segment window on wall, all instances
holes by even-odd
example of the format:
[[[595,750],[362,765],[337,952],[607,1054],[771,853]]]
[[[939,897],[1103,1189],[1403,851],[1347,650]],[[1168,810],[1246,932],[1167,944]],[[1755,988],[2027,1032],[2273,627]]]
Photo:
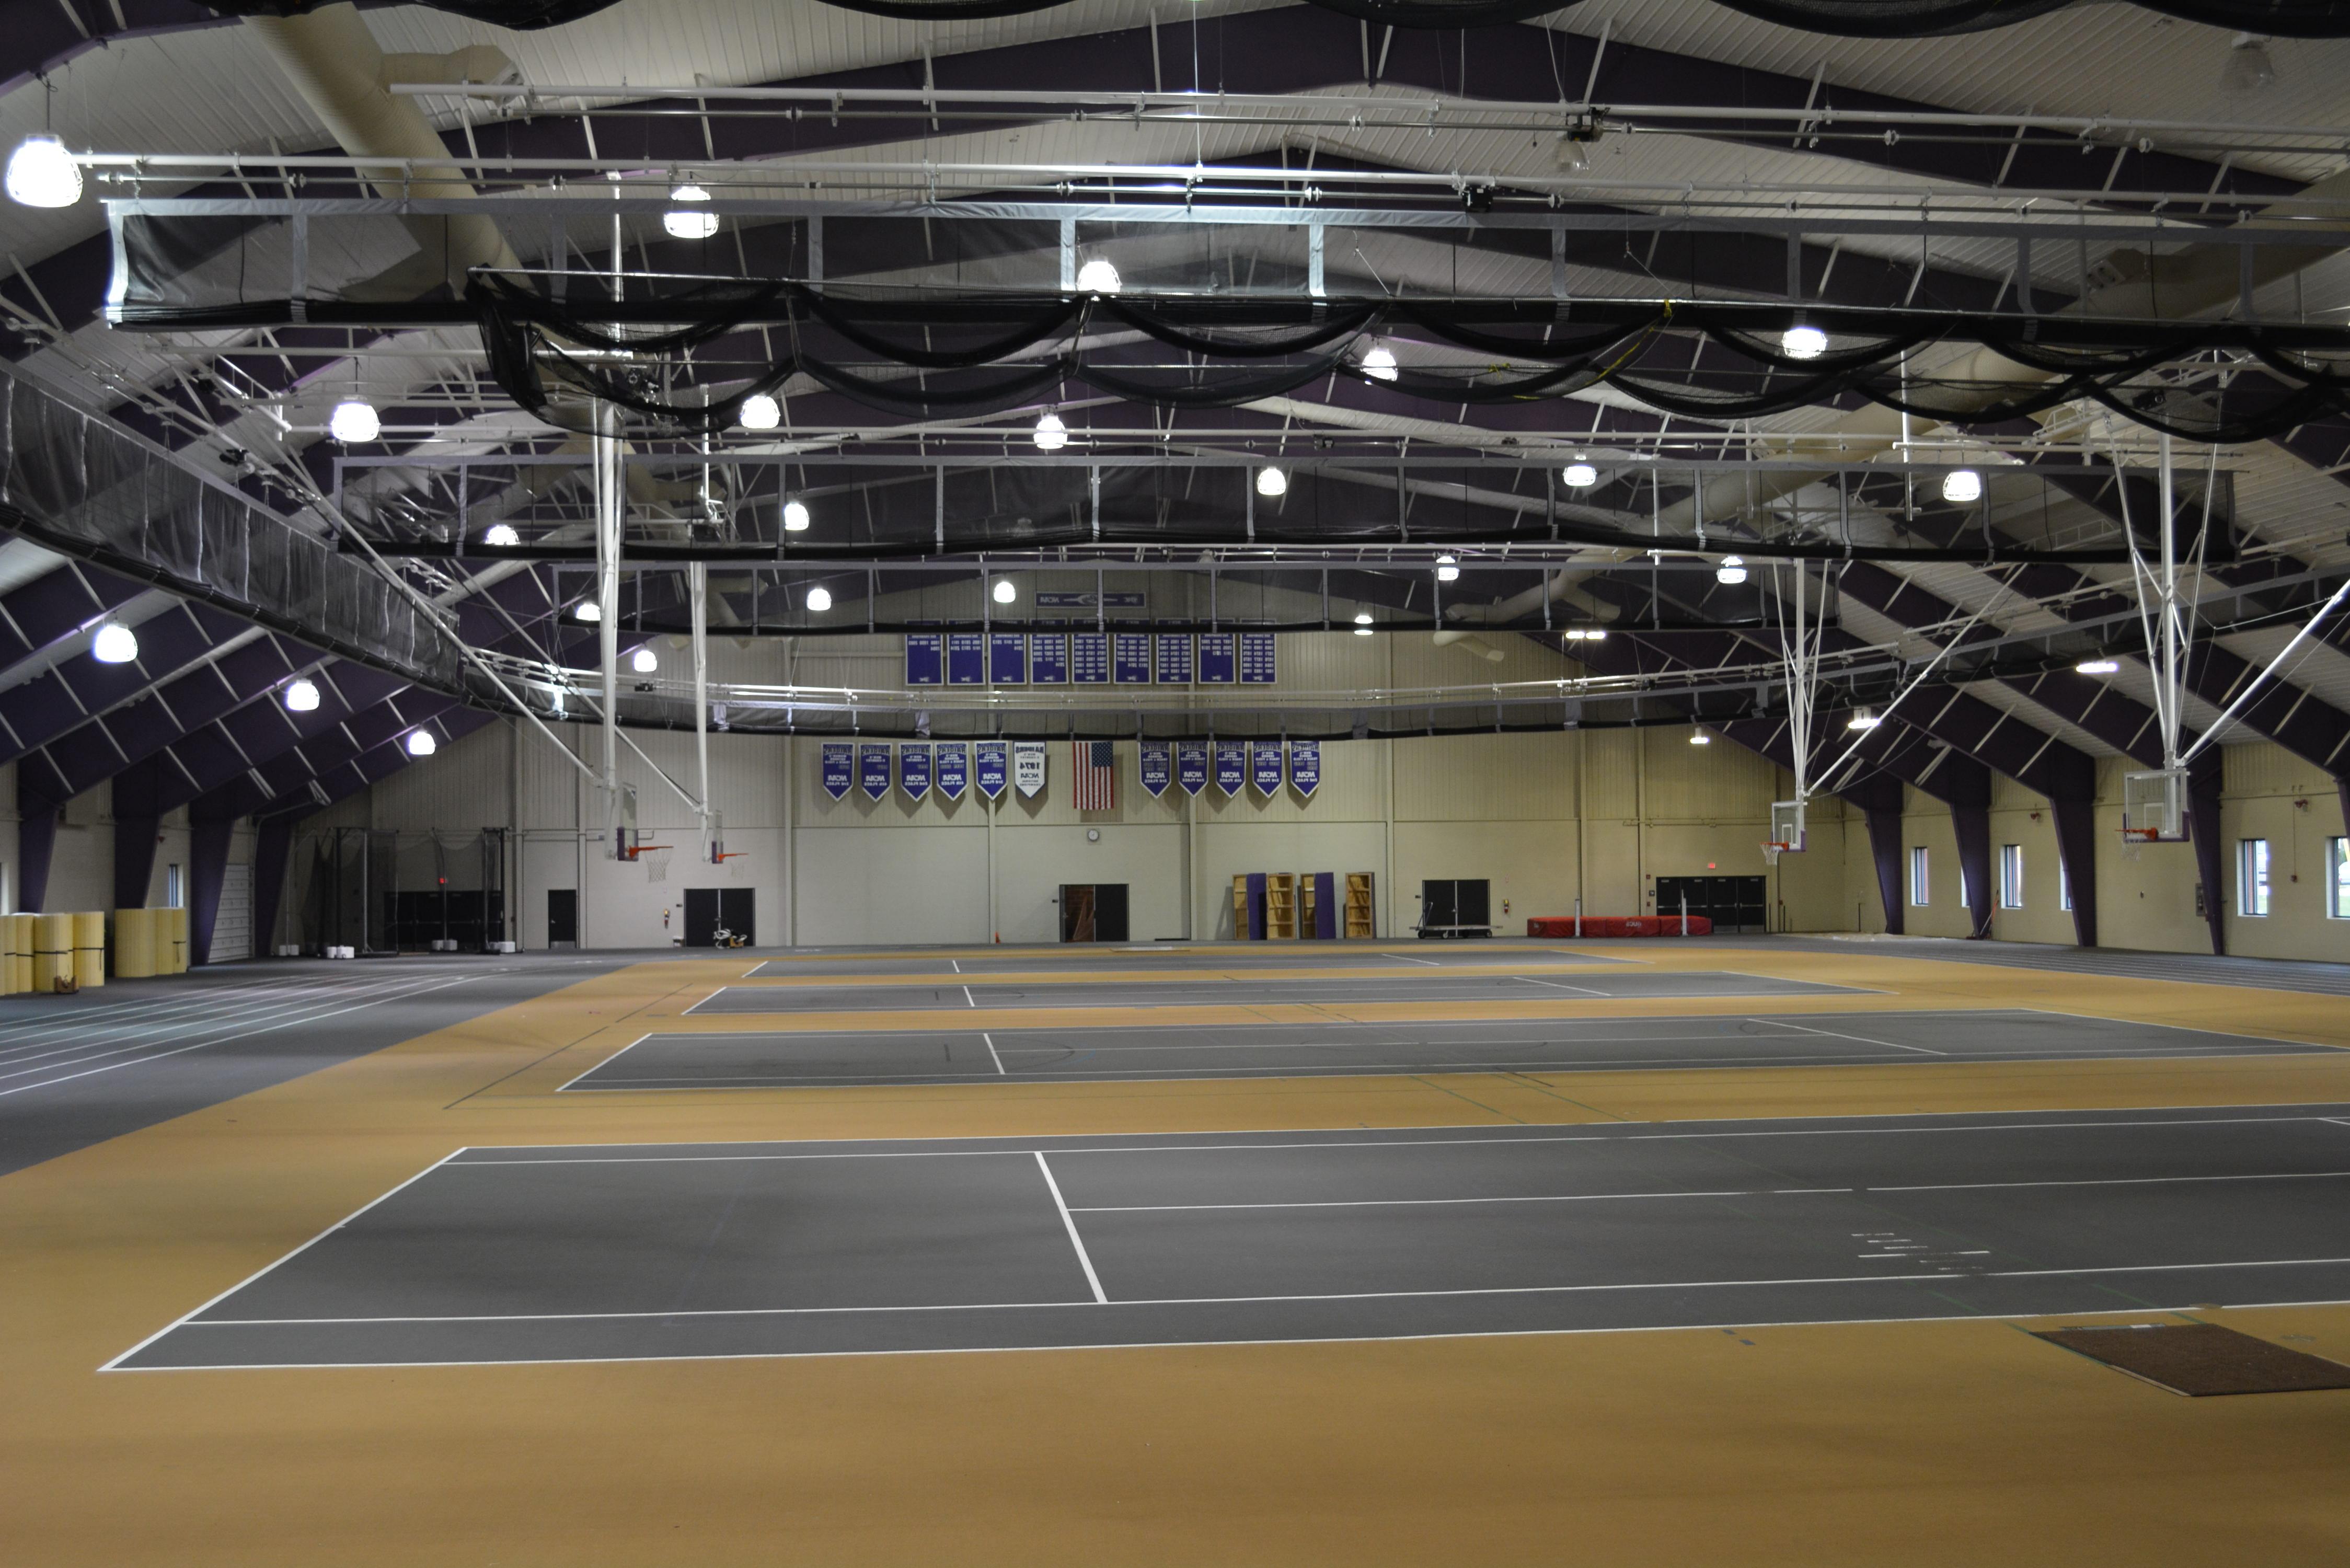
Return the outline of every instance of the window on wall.
[[[2059,856],[2059,884],[2058,892],[2060,911],[2070,912],[2074,909],[2073,892],[2070,884],[2069,868]]]
[[[2023,909],[2023,852],[2021,845],[2004,845],[2001,848],[1999,890],[2001,907],[2014,909]]]
[[[180,864],[167,864],[164,892],[164,908],[180,909],[184,904],[182,867]]]
[[[2247,839],[2240,842],[2239,885],[2239,907],[2241,914],[2247,917],[2266,917],[2270,912],[2270,842],[2264,839]]]
[[[2326,913],[2329,919],[2350,919],[2350,837],[2334,837],[2327,840]],[[5,872],[0,872],[0,882],[5,882]]]
[[[1912,846],[1909,857],[1909,901],[1912,906],[1924,908],[1929,902],[1929,849],[1925,846]]]

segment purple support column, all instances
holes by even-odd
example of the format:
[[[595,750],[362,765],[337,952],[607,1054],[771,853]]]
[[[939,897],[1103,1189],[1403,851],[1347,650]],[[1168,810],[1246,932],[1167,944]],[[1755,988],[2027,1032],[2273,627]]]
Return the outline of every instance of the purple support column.
[[[1991,935],[1992,917],[1991,856],[1987,805],[1976,804],[1952,805],[1952,818],[1964,888],[1970,919],[1970,940],[1983,940]]]
[[[155,861],[161,814],[156,805],[155,769],[151,761],[137,763],[114,775],[112,792],[113,811],[115,815],[113,897],[116,909],[145,909]]]
[[[2224,887],[2221,872],[2221,805],[2215,768],[2204,770],[2190,781],[2189,805],[2189,829],[2203,893],[2203,903],[2213,954],[2226,954],[2223,907]],[[2215,753],[2208,753],[2198,761],[2213,760]],[[2201,787],[2209,779],[2210,787]]]
[[[1885,917],[1886,932],[1893,936],[1905,934],[1902,870],[1905,834],[1898,798],[1887,808],[1872,804],[1865,812]]]
[[[190,958],[192,965],[208,964],[235,819],[215,815],[193,818],[192,822],[190,888]],[[261,936],[256,932],[255,956],[260,956]]]
[[[17,792],[20,878],[18,903],[22,911],[39,912],[43,911],[57,824],[58,805],[25,789],[20,783]]]
[[[2072,912],[2078,945],[2092,948],[2097,945],[2097,892],[2095,853],[2095,836],[2094,798],[2053,798],[2052,803],[2059,854],[2072,900]]]
[[[276,919],[283,891],[289,852],[296,823],[293,814],[286,813],[262,820],[258,826],[254,882],[254,942],[256,957],[274,954]]]

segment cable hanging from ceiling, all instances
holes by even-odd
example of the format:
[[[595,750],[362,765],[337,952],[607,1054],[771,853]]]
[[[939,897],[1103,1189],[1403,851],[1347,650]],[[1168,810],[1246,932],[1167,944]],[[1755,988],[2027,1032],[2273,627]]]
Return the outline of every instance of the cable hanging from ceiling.
[[[1665,414],[1719,422],[1870,402],[1939,422],[1990,425],[2088,400],[2148,429],[2206,443],[2259,440],[2350,409],[2350,328],[2209,321],[2162,322],[2066,317],[2003,317],[1903,309],[1834,309],[1744,302],[1166,297],[952,294],[772,280],[697,280],[668,295],[565,302],[519,275],[484,273],[467,288],[494,379],[519,406],[558,428],[584,428],[588,399],[627,410],[660,431],[704,432],[743,424],[747,402],[778,396],[796,375],[865,408],[908,416],[972,415],[1057,399],[1068,382],[1162,410],[1235,407],[1341,379],[1453,408],[1564,398],[1606,384]],[[1940,368],[1918,362],[1920,349],[1972,344],[2039,374],[2024,382],[1962,357]],[[1430,355],[1399,362],[1393,347],[1416,336]],[[1800,326],[1825,335],[1825,346],[1789,337]]]

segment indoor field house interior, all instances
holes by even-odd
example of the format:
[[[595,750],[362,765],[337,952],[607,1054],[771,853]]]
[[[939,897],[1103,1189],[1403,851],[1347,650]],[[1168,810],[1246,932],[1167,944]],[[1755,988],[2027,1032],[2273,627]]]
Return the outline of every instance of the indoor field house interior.
[[[0,66],[0,1568],[823,1568],[1440,1564],[2339,1568],[2350,1542],[2350,0],[5,0]]]

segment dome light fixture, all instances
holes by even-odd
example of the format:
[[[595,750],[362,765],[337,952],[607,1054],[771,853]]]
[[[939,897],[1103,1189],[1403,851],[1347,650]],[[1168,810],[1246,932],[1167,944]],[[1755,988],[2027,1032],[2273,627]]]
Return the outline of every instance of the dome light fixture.
[[[651,647],[639,647],[633,651],[630,658],[631,670],[639,674],[652,674],[659,669],[659,658]]]
[[[1799,360],[1812,360],[1822,357],[1829,347],[1826,334],[1818,327],[1804,324],[1798,324],[1788,327],[1783,336],[1782,346],[1783,353],[1788,358]]]
[[[785,532],[806,532],[810,526],[811,519],[808,508],[801,501],[795,499],[786,502],[782,510],[782,524]]]
[[[380,421],[377,410],[363,399],[348,399],[337,404],[330,415],[328,425],[329,433],[336,440],[347,445],[376,441],[380,432]]]
[[[743,398],[738,405],[736,421],[743,429],[753,431],[771,431],[779,428],[781,421],[781,410],[776,399],[764,392],[754,392]]]
[[[484,532],[482,542],[485,546],[496,548],[515,547],[521,543],[516,530],[509,524],[500,523],[493,525]]]
[[[286,684],[283,693],[284,705],[289,711],[299,712],[315,711],[320,705],[320,694],[316,683],[306,678],[298,678]]]
[[[1108,259],[1097,256],[1084,263],[1076,274],[1076,283],[1078,292],[1090,295],[1117,295],[1122,287],[1122,280],[1118,269]]]
[[[38,133],[27,136],[10,155],[5,167],[5,186],[7,196],[21,205],[41,208],[61,208],[74,205],[82,195],[84,181],[80,169],[60,140],[53,134]]]
[[[1881,721],[1867,706],[1856,709],[1847,724],[1847,729],[1853,731],[1867,731],[1878,727]]]
[[[1361,369],[1366,377],[1391,383],[1398,379],[1399,371],[1397,359],[1392,350],[1383,344],[1374,344],[1365,353],[1361,361]]]
[[[1447,583],[1457,581],[1461,574],[1455,556],[1446,554],[1437,556],[1435,566],[1435,577],[1439,583]]]
[[[2097,658],[2081,661],[2075,665],[2075,672],[2086,675],[2110,675],[2118,673],[2120,666],[2117,660],[2105,658]]]
[[[1289,484],[1285,472],[1277,467],[1266,466],[1257,472],[1254,482],[1256,493],[1266,498],[1279,498],[1285,495]]]
[[[1596,628],[1579,627],[1567,628],[1562,633],[1564,640],[1571,642],[1594,642],[1605,639],[1607,634],[1605,630]]]
[[[1957,469],[1943,474],[1940,486],[1940,495],[1945,502],[1961,504],[1971,504],[1982,496],[1982,480],[1979,472],[1970,469]]]
[[[1737,586],[1744,583],[1748,577],[1748,570],[1741,556],[1729,555],[1721,557],[1715,569],[1715,576],[1718,583],[1726,586]]]
[[[833,605],[833,598],[828,589],[820,584],[808,588],[806,597],[806,609],[812,613],[820,614],[829,611]]]
[[[2267,40],[2262,36],[2250,33],[2239,33],[2232,38],[2221,76],[2222,91],[2231,95],[2242,95],[2273,88],[2278,79],[2278,73],[2272,59],[2264,47]]]
[[[131,628],[117,621],[109,620],[100,626],[94,636],[90,650],[91,657],[99,662],[116,665],[132,662],[139,655],[139,641]]]
[[[1566,484],[1576,489],[1586,489],[1597,484],[1599,475],[1596,468],[1588,462],[1578,459],[1565,467],[1563,472],[1563,477]]]
[[[600,605],[595,599],[584,599],[576,606],[573,613],[576,620],[585,623],[593,624],[599,623],[602,618]]]
[[[999,577],[994,581],[992,590],[992,598],[997,605],[1012,605],[1017,599],[1017,588],[1009,577]]]
[[[1037,449],[1047,452],[1059,451],[1067,445],[1068,438],[1067,427],[1056,413],[1048,411],[1038,418],[1032,434],[1032,441]]]
[[[691,241],[707,240],[715,234],[719,226],[718,215],[706,210],[681,207],[666,211],[662,219],[664,230],[674,238]],[[689,183],[680,185],[671,192],[671,201],[681,203],[707,203],[711,199],[708,192],[700,186]]]
[[[1701,730],[1693,731],[1690,738],[1689,743],[1693,746],[1706,746],[1711,744],[1711,738],[1709,733]]]
[[[1370,611],[1367,608],[1358,611],[1354,618],[1354,631],[1356,636],[1366,637],[1373,635],[1374,619]]]
[[[404,741],[404,748],[411,757],[421,758],[432,755],[437,750],[437,741],[428,730],[419,729],[409,732]]]

